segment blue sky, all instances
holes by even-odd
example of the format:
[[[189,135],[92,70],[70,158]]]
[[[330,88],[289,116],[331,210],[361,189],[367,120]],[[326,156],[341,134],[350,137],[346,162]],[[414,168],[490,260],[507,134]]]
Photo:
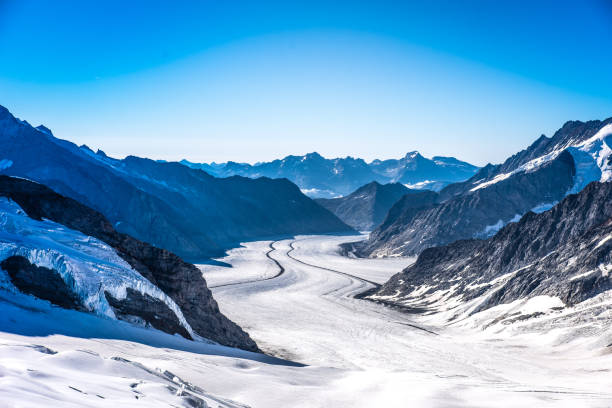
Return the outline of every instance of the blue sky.
[[[578,2],[562,1],[292,2],[252,2],[58,1],[0,0],[0,103],[33,124],[44,123],[60,137],[121,157],[128,154],[173,160],[184,158],[194,161],[258,161],[315,151],[327,156],[359,156],[367,159],[399,157],[414,149],[426,155],[451,155],[479,164],[498,162],[532,142],[542,133],[550,135],[567,120],[603,119],[612,115],[612,2],[601,0]]]

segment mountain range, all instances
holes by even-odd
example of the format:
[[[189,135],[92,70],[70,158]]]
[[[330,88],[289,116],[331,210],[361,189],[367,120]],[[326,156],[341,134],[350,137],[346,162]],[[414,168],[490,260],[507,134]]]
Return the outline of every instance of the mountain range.
[[[381,184],[377,182],[372,182],[361,187],[352,193],[346,196],[332,199],[326,199],[320,198],[315,201],[332,212],[347,224],[359,231],[369,231],[380,224],[385,218],[391,207],[402,197],[407,194],[416,192],[399,183]]]
[[[581,191],[590,181],[609,181],[612,177],[612,118],[604,121],[568,122],[550,138],[542,136],[526,149],[507,159],[502,165],[486,165],[467,181],[451,184],[438,192],[425,204],[421,200],[410,205],[411,195],[394,206],[383,223],[371,234],[368,240],[346,247],[357,255],[370,257],[416,255],[427,248],[447,244],[461,239],[486,238],[493,235],[509,222],[517,221],[529,211],[540,212],[549,209],[569,194]]]
[[[43,126],[35,127],[14,117],[6,108],[0,106],[0,141],[3,145],[0,160],[0,174],[22,177],[41,183],[102,213],[119,231],[156,246],[170,250],[187,259],[199,262],[222,254],[227,249],[245,241],[278,235],[341,232],[349,232],[353,230],[331,213],[301,193],[298,187],[286,179],[250,178],[236,176],[225,178],[216,178],[203,171],[175,163],[165,163],[132,156],[120,160],[109,157],[101,151],[95,153],[86,146],[80,146],[54,137],[50,130]]]
[[[253,164],[230,162],[222,163],[193,163],[186,160],[180,162],[186,166],[203,170],[216,177],[230,177],[236,175],[253,178],[263,177],[278,178],[287,178],[300,187],[305,194],[315,198],[335,198],[347,195],[364,185],[375,181],[382,184],[393,183],[401,183],[410,188],[439,190],[448,184],[466,180],[478,172],[478,167],[451,157],[436,156],[430,159],[424,157],[414,150],[400,159],[376,160],[369,163],[362,159],[352,157],[328,159],[315,152],[300,156],[289,156],[269,162]]]

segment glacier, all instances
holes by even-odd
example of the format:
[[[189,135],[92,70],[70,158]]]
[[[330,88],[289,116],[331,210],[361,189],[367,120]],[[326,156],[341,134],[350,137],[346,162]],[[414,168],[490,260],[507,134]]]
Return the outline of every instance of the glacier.
[[[126,299],[128,287],[143,295],[148,295],[161,301],[173,311],[182,325],[192,337],[197,338],[177,304],[171,298],[136,271],[109,246],[102,241],[48,220],[37,221],[26,215],[19,205],[5,197],[0,197],[0,260],[13,256],[22,256],[34,265],[51,269],[57,271],[65,282],[79,298],[87,309],[95,314],[115,319],[116,317],[104,294],[105,290],[118,300]],[[0,269],[0,288],[13,292],[18,290],[12,285],[7,273]]]

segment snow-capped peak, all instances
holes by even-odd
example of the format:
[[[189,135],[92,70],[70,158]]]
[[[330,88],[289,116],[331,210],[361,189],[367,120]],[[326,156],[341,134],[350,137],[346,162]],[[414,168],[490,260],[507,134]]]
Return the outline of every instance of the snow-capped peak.
[[[568,151],[572,156],[574,160],[576,168],[575,182],[573,188],[567,193],[577,193],[589,183],[593,181],[599,181],[604,182],[612,180],[612,124],[607,124],[597,131],[595,135],[584,141],[571,145],[564,145],[544,155],[531,160],[510,172],[499,174],[490,180],[481,180],[477,181],[471,191],[475,191],[489,186],[498,182],[506,179],[518,173],[531,171],[556,158],[564,151]]]
[[[171,298],[136,271],[109,246],[102,241],[48,220],[38,221],[28,217],[18,204],[5,197],[0,197],[0,259],[6,259],[12,256],[22,256],[34,265],[51,269],[58,272],[88,310],[99,315],[115,318],[115,314],[106,297],[105,292],[120,300],[126,297],[128,288],[141,294],[150,296],[161,301],[173,311],[183,327],[193,336],[193,331],[179,307]],[[14,290],[4,271],[0,270],[0,287],[9,290]]]

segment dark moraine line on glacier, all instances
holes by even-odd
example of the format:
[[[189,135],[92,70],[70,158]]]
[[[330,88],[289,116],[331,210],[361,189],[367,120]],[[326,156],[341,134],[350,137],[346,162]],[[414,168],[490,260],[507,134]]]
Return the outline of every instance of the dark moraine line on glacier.
[[[279,269],[279,272],[273,276],[265,278],[249,280],[212,286],[209,286],[210,289],[215,288],[223,287],[253,283],[265,281],[274,279],[279,277],[284,274],[285,268],[275,259],[270,256],[271,252],[275,251],[274,244],[280,241],[274,241],[269,244],[269,250],[265,253],[266,257],[273,261]]]
[[[354,275],[344,272],[321,266],[308,263],[296,258],[289,253],[293,252],[296,248],[293,246],[296,241],[292,241],[289,245],[291,249],[287,252],[287,256],[293,260],[304,265],[324,270],[349,277],[365,283],[368,283],[374,286],[374,289],[378,289],[382,286],[380,284]]]
[[[366,297],[378,289],[383,285],[345,272],[344,272],[321,266],[308,263],[294,257],[290,254],[295,250],[294,243],[298,241],[294,241],[289,244],[291,249],[287,252],[287,256],[293,260],[304,265],[342,275],[366,283],[373,285],[373,287],[353,296],[353,298],[358,299],[367,300],[376,303],[401,311],[401,312],[414,314],[417,313],[424,313],[425,309],[416,308],[399,305],[389,302],[367,298]],[[397,323],[417,329],[435,335],[440,335],[435,332],[411,323],[403,322],[395,322]]]

